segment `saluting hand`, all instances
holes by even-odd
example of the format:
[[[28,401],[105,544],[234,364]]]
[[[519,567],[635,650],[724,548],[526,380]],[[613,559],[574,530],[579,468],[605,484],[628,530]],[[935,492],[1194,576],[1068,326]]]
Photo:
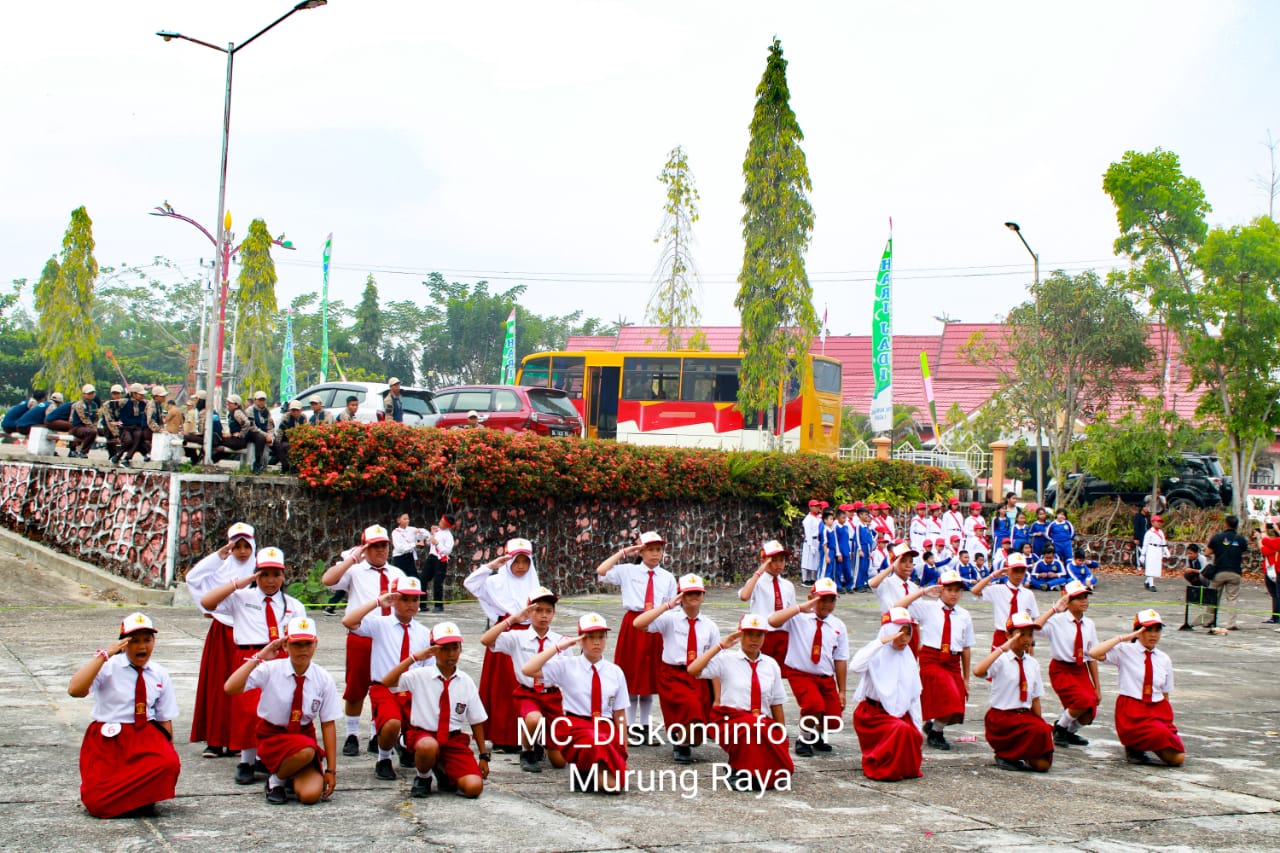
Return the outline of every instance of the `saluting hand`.
[[[280,637],[267,644],[257,655],[264,660],[275,658],[284,647],[286,642],[286,638]]]
[[[377,600],[377,604],[381,607],[390,607],[399,598],[398,593],[392,592],[389,591],[380,595]]]
[[[726,648],[734,645],[738,643],[742,636],[743,631],[737,630],[722,638],[721,642],[721,646]]]
[[[412,652],[410,656],[413,661],[420,662],[424,661],[429,657],[433,657],[438,655],[440,651],[440,647],[433,644],[426,648]]]
[[[683,598],[683,593],[678,593],[671,600],[667,602],[667,609],[672,610],[680,606]]]
[[[251,575],[243,576],[236,579],[233,583],[235,589],[239,590],[247,588],[252,584],[257,582],[260,572],[255,572]]]
[[[128,638],[114,640],[108,644],[105,649],[109,655],[113,656],[124,651],[128,644]]]
[[[232,549],[232,543],[227,543],[218,550],[219,557],[225,560],[229,557]]]
[[[619,550],[623,557],[630,557],[638,555],[642,551],[642,546],[637,544],[633,544],[631,545],[624,546]]]
[[[1064,593],[1058,600],[1053,603],[1052,610],[1056,613],[1061,613],[1066,611],[1068,606],[1069,600]]]
[[[812,597],[796,605],[799,612],[807,613],[812,611],[818,602],[818,597]]]
[[[354,563],[358,563],[363,561],[365,557],[365,545],[360,544],[352,551],[349,559]]]

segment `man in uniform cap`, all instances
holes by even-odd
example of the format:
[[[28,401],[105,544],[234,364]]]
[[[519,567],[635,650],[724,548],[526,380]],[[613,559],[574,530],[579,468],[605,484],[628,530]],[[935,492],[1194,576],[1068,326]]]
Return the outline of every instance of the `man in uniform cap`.
[[[288,432],[295,427],[304,425],[309,421],[302,411],[302,403],[295,399],[288,401],[287,410],[283,415],[281,421],[276,430],[277,436],[274,446],[274,453],[281,466],[281,473],[290,473],[292,469],[289,457],[289,445]]]
[[[388,379],[389,390],[383,401],[383,409],[386,420],[403,423],[403,401],[401,395],[401,383],[399,378],[393,376]]]
[[[72,405],[70,416],[70,431],[76,440],[69,452],[70,458],[87,458],[89,452],[93,447],[98,435],[96,424],[98,419],[98,406],[95,387],[91,384],[87,384],[82,387],[82,397]]]

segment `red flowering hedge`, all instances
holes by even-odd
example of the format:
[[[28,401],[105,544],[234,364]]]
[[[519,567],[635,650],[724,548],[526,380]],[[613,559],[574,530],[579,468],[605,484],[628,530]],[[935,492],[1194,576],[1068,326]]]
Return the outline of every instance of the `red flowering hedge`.
[[[614,442],[542,437],[529,433],[505,433],[494,430],[443,430],[407,427],[396,423],[343,423],[318,427],[302,426],[290,431],[290,454],[302,483],[332,495],[368,498],[447,500],[456,504],[474,504],[517,499],[602,497],[638,501],[685,499],[702,500],[729,497],[763,497],[799,505],[815,495],[829,498],[839,493],[899,502],[943,495],[951,484],[946,471],[901,461],[844,462],[815,454],[747,453],[634,445]]]

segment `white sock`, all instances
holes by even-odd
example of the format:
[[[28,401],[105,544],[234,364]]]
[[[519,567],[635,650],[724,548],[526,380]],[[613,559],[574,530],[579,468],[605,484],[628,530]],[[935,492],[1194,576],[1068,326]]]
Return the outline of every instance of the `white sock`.
[[[1061,716],[1057,721],[1058,726],[1069,731],[1073,731],[1072,726],[1075,722],[1067,710],[1064,710]]]
[[[251,764],[255,763],[257,756],[256,748],[250,748],[241,750],[241,762]]]
[[[1080,723],[1078,719],[1072,718],[1070,723],[1067,727],[1071,733],[1075,733],[1082,727],[1082,723]]]
[[[653,695],[638,696],[638,707],[639,725],[648,726],[651,724],[651,719],[653,704]]]
[[[378,759],[383,760],[392,758],[394,754],[394,750],[390,749],[383,750],[379,745],[378,752]]]
[[[940,723],[937,719],[930,721],[931,729],[936,733],[941,735],[946,724]]]
[[[373,721],[371,719],[370,728],[370,739],[376,742],[378,734],[376,727]]]
[[[428,778],[431,771],[423,771],[415,769],[415,774],[417,778]]]
[[[354,735],[358,734],[359,716],[348,716],[346,718],[346,732],[348,736]]]
[[[281,787],[283,786],[283,781],[274,773],[270,775],[268,784],[270,788]]]
[[[639,724],[636,722],[639,697],[632,695],[631,700],[626,712],[627,726],[635,725]]]

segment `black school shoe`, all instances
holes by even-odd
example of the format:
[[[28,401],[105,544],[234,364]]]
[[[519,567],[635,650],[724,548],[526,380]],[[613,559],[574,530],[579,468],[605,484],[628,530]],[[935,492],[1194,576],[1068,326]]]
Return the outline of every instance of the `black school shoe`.
[[[457,786],[438,766],[431,769],[434,776],[437,786],[441,792],[456,792]]]
[[[1055,723],[1053,727],[1053,738],[1055,746],[1060,746],[1064,747],[1073,746],[1083,746],[1088,745],[1089,741],[1081,737],[1061,726]]]
[[[353,757],[359,755],[359,741],[357,735],[351,734],[346,737],[342,750],[343,756]]]
[[[802,739],[797,739],[794,750],[795,755],[801,757],[812,757],[814,754],[814,749],[812,744]]]
[[[366,747],[366,752],[374,755],[378,754],[379,749],[376,737],[370,737]]]
[[[275,786],[268,788],[265,795],[266,803],[274,805],[286,804],[288,798],[284,786]]]
[[[396,771],[392,765],[392,760],[388,758],[378,760],[375,765],[375,776],[380,779],[395,781],[398,777]]]
[[[686,745],[682,746],[678,745],[673,747],[672,754],[673,761],[680,764],[692,764],[695,760],[693,756],[691,747]]]
[[[827,743],[824,737],[820,736],[812,745],[814,750],[818,752],[828,753],[832,751],[832,746]]]
[[[234,779],[236,785],[247,785],[255,783],[254,766],[246,762],[240,762],[237,766]]]
[[[415,776],[414,780],[411,787],[411,797],[418,798],[424,798],[428,796],[432,793],[432,778],[429,776]]]
[[[403,768],[415,768],[415,755],[403,746],[397,744],[395,748],[399,757],[399,765]]]
[[[946,741],[943,732],[933,729],[931,721],[924,724],[924,731],[928,745],[933,748],[944,751],[949,751],[951,747],[950,743]]]
[[[1138,765],[1150,765],[1155,763],[1149,755],[1145,751],[1130,749],[1126,748],[1125,759],[1127,763]]]
[[[538,773],[543,772],[540,765],[535,751],[531,750],[527,750],[520,753],[520,769],[525,772]]]
[[[223,757],[225,753],[223,747],[215,746],[206,746],[202,753],[202,758],[218,758]]]
[[[1017,771],[1026,771],[1030,769],[1028,765],[1023,760],[1012,761],[1006,760],[996,755],[995,762],[996,766],[1004,770]]]

